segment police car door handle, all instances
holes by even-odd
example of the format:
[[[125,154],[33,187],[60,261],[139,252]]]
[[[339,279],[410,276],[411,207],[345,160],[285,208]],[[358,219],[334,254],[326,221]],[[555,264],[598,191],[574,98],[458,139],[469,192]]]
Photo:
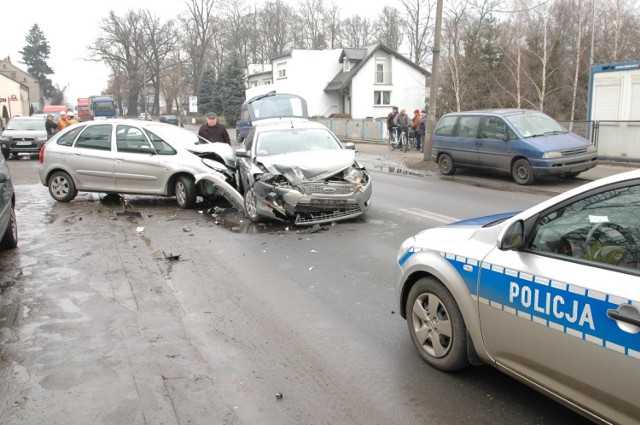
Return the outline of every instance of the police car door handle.
[[[637,317],[633,317],[625,312],[620,312],[619,310],[611,309],[607,309],[607,317],[614,320],[624,322],[636,326],[640,327],[640,319]]]

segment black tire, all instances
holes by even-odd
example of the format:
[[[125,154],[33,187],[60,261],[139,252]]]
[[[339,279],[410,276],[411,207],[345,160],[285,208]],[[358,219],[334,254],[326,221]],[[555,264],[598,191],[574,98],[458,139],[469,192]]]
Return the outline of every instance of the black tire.
[[[449,154],[441,154],[438,159],[438,164],[439,170],[442,175],[452,175],[456,172],[456,168],[454,162]]]
[[[11,249],[17,247],[18,243],[17,223],[16,218],[15,209],[12,204],[10,207],[10,218],[8,226],[0,242],[0,250]]]
[[[402,151],[405,152],[408,150],[408,141],[407,136],[405,132],[403,132],[400,138],[400,143]]]
[[[77,190],[75,184],[70,176],[65,172],[61,171],[57,171],[49,178],[48,185],[50,195],[58,202],[69,202],[75,198],[77,194]]]
[[[3,150],[2,152],[2,156],[3,155],[5,159],[9,159],[9,158],[11,154],[9,151],[7,151]]]
[[[528,185],[533,184],[535,180],[535,176],[531,165],[528,160],[522,158],[515,161],[512,167],[511,173],[513,179],[517,184],[524,185]]]
[[[197,197],[196,192],[195,184],[193,179],[189,177],[185,176],[180,176],[175,180],[174,192],[177,202],[178,206],[183,209],[191,209],[195,207]]]
[[[258,223],[262,220],[257,211],[257,196],[252,186],[246,190],[244,194],[244,216],[254,223]]]
[[[451,293],[434,277],[429,276],[419,279],[412,288],[408,297],[406,307],[409,332],[422,358],[430,365],[440,370],[449,372],[464,368],[470,364],[467,355],[467,330],[461,312]]]
[[[236,131],[236,140],[238,144],[239,144],[243,143],[244,139],[241,135],[239,131]]]

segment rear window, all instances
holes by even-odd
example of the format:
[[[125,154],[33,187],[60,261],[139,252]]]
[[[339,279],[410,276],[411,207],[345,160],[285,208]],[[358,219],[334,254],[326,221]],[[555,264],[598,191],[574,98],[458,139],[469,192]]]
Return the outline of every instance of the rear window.
[[[448,136],[452,136],[455,125],[457,118],[456,116],[444,116],[440,121],[435,131],[436,135]]]

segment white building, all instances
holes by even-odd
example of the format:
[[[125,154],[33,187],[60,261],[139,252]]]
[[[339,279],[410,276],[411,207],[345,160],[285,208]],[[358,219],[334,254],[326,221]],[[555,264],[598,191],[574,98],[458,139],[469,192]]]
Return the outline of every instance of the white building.
[[[0,73],[0,118],[2,118],[2,112],[4,106],[7,110],[7,115],[10,119],[15,116],[29,116],[29,87]]]
[[[270,84],[253,84],[254,80],[249,72],[247,80],[252,82],[246,92],[246,99],[274,90],[278,92],[297,94],[306,99],[310,116],[328,117],[337,114],[346,114],[354,118],[376,117],[387,116],[391,106],[406,107],[409,115],[413,109],[423,109],[428,95],[427,78],[431,75],[428,71],[416,65],[400,54],[380,44],[376,44],[365,48],[352,49],[304,50],[293,49],[290,53],[273,58],[271,62],[272,66]]]

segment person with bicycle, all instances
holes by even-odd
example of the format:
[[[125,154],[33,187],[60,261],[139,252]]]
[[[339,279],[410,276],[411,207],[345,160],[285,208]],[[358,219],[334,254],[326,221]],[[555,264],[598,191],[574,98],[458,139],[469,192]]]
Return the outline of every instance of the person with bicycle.
[[[394,120],[395,127],[398,127],[398,138],[404,133],[408,139],[409,133],[408,134],[409,126],[409,119],[406,113],[406,108],[402,108],[399,114],[397,114]]]

